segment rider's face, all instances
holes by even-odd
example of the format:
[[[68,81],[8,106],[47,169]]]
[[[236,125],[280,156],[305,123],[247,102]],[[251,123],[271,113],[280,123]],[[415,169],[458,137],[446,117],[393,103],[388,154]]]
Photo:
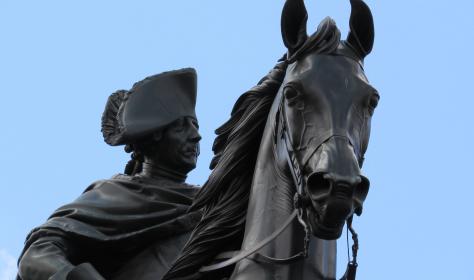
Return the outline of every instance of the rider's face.
[[[185,117],[177,120],[172,123],[163,131],[162,138],[159,142],[160,147],[160,151],[158,155],[161,163],[168,165],[168,167],[180,172],[187,173],[196,167],[197,159],[199,152],[199,143],[201,137],[198,131],[198,124],[196,119],[189,117]]]

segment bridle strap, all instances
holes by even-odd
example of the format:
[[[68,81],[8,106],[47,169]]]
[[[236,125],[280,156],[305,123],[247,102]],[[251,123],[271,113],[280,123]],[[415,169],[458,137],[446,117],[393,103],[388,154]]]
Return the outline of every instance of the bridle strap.
[[[285,147],[285,157],[288,164],[293,181],[296,188],[297,194],[302,197],[304,190],[304,182],[300,167],[298,162],[294,154],[294,148],[291,142],[289,132],[287,128],[286,117],[283,104],[284,102],[284,97],[280,97],[282,98],[279,107],[278,114],[279,114],[281,134],[282,135],[278,135],[283,139]],[[291,153],[289,149],[289,148],[291,148]],[[301,205],[298,205],[299,208]]]
[[[259,242],[251,248],[247,250],[243,251],[237,251],[225,252],[218,255],[215,259],[221,259],[226,258],[232,256],[231,258],[225,261],[210,265],[201,267],[200,272],[207,272],[220,269],[231,265],[236,263],[249,256],[253,254],[272,241],[282,233],[291,223],[298,215],[298,211],[296,208],[289,217],[285,221],[279,229],[263,240]]]

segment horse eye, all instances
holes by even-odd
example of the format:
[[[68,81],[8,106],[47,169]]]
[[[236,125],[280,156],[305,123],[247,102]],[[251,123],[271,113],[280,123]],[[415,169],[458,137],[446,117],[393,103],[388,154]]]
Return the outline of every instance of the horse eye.
[[[286,87],[284,90],[284,95],[287,100],[290,100],[296,98],[298,95],[298,91],[291,87]]]
[[[372,95],[369,100],[368,107],[369,105],[369,109],[372,113],[373,111],[377,106],[379,101],[379,96],[377,95]]]
[[[368,106],[368,110],[371,117],[374,113],[374,111],[378,104],[379,99],[378,95],[374,95],[369,99]]]

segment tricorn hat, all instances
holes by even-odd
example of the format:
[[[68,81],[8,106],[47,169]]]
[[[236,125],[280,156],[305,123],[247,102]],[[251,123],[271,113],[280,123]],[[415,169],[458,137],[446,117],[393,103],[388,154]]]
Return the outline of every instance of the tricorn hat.
[[[176,120],[182,117],[189,117],[196,118],[195,109],[197,85],[197,77],[196,72],[192,67],[178,70],[166,72],[145,78],[145,79],[134,84],[130,91],[120,90],[112,94],[108,99],[102,118],[102,131],[105,142],[113,146],[131,143],[162,128]]]

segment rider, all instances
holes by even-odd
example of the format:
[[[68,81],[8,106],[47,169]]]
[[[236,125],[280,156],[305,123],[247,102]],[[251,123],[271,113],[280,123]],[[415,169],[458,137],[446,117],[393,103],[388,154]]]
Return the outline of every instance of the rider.
[[[28,236],[19,261],[19,271],[17,279],[25,280],[32,279],[96,279],[113,278],[113,274],[129,260],[142,251],[149,245],[158,241],[165,244],[166,250],[160,252],[160,265],[165,268],[170,266],[186,241],[189,233],[200,218],[200,213],[187,211],[198,188],[185,183],[187,173],[196,167],[200,137],[195,113],[196,91],[196,73],[194,69],[188,68],[151,76],[137,83],[128,91],[122,90],[116,92],[109,97],[102,119],[102,131],[106,142],[111,145],[125,145],[125,150],[132,153],[132,160],[128,163],[124,174],[117,175],[107,180],[97,181],[90,186],[74,201],[57,209],[44,224],[32,231]]]

